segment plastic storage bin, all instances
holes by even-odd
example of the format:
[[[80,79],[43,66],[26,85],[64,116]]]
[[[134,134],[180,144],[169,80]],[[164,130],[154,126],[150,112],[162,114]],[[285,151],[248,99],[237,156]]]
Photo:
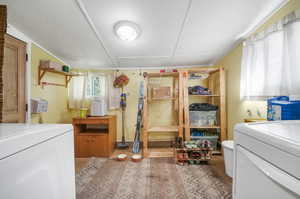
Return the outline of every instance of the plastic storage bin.
[[[189,111],[190,123],[190,125],[195,126],[206,126],[211,125],[209,126],[216,125],[217,121],[217,111]]]
[[[271,121],[278,120],[300,120],[300,101],[289,101],[289,98],[285,96],[280,97],[274,98],[268,100],[268,112],[267,119]]]
[[[47,101],[43,99],[42,99],[35,98],[31,99],[31,112],[34,113],[38,113],[47,112],[48,107],[48,103]]]

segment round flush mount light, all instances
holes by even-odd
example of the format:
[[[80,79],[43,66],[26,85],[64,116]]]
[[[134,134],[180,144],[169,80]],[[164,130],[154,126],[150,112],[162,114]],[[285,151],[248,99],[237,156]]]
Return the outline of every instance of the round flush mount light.
[[[122,40],[127,41],[132,41],[136,39],[140,36],[141,32],[141,30],[138,25],[132,22],[128,21],[120,21],[116,23],[114,27],[114,31],[117,36],[118,37]]]

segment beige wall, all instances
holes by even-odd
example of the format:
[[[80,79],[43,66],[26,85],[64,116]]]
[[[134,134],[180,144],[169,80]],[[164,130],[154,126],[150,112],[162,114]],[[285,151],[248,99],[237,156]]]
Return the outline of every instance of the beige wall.
[[[47,86],[43,88],[38,85],[38,71],[39,61],[42,59],[49,60],[63,64],[61,62],[33,44],[32,47],[32,86],[31,90],[32,98],[42,98],[48,100],[48,112],[39,114],[32,114],[32,123],[71,123],[73,117],[79,117],[79,111],[73,111],[68,109],[68,89],[63,87],[53,86]],[[130,78],[128,85],[124,89],[124,91],[127,95],[127,106],[125,114],[125,132],[127,141],[133,141],[135,133],[135,128],[136,122],[139,84],[143,79],[143,72],[160,72],[157,70],[122,70],[117,73],[117,75],[124,74]],[[169,101],[160,101],[150,105],[149,113],[150,117],[149,121],[150,125],[159,126],[176,124],[176,120],[174,117],[172,109],[172,103]],[[42,81],[57,83],[64,83],[64,77],[56,74],[47,73],[44,77]],[[108,113],[117,115],[117,141],[121,140],[122,133],[121,110],[115,110]],[[150,140],[169,140],[176,135],[173,133],[154,133],[150,136]],[[165,79],[161,80],[158,78],[152,82],[157,85],[172,85],[171,79]],[[107,73],[116,73],[112,70],[93,70],[96,72]],[[190,81],[190,85],[195,85],[197,82]],[[74,69],[74,71],[83,72],[83,70],[78,70]],[[206,82],[202,81],[205,87]],[[191,103],[194,101],[191,98]]]
[[[67,108],[67,88],[63,87],[53,86],[47,86],[43,88],[38,85],[38,72],[39,62],[41,59],[54,61],[63,64],[58,60],[52,56],[48,54],[36,45],[32,44],[31,59],[32,80],[31,83],[31,98],[42,98],[48,101],[48,112],[44,113],[36,114],[32,114],[32,123],[67,123],[70,117],[70,114]],[[50,82],[55,83],[59,83],[63,84],[66,77],[55,74],[48,73],[43,77],[42,81]]]
[[[140,82],[144,79],[142,74],[145,72],[151,73],[160,71],[156,70],[122,70],[116,75],[124,74],[129,77],[129,81],[128,85],[124,89],[124,91],[127,95],[127,105],[125,115],[125,133],[127,141],[133,141],[135,133],[135,129],[137,114],[137,108],[139,93],[138,93]],[[171,101],[160,101],[151,104],[149,110],[149,121],[150,125],[157,126],[170,125],[175,124],[176,120],[173,116],[172,107]],[[117,140],[119,141],[121,140],[122,132],[121,111],[119,110],[109,111],[109,114],[117,114]],[[150,140],[169,140],[176,135],[173,133],[154,133],[150,135]],[[165,79],[161,80],[158,78],[151,83],[157,85],[172,85],[171,79]],[[106,70],[97,70],[97,72],[108,73],[113,73],[116,71]],[[80,114],[77,112],[72,112],[72,117],[77,116]],[[72,118],[71,116],[67,121],[71,122]]]
[[[240,74],[242,51],[242,44],[240,44],[228,54],[218,62],[217,66],[218,65],[225,67],[226,71],[227,87],[227,107],[228,127],[228,131],[229,139],[233,139],[233,129],[235,124],[243,121],[244,118],[250,117],[255,118],[259,117],[257,113],[259,110],[261,117],[266,118],[266,102],[256,101],[240,101]],[[295,10],[300,8],[300,0],[290,0],[287,4],[276,13],[264,24],[255,31],[259,32],[279,20],[286,15]],[[247,110],[251,110],[252,116],[247,115]]]

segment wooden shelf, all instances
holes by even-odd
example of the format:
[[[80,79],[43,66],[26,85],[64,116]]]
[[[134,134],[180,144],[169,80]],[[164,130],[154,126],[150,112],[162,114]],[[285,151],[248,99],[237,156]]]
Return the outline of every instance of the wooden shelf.
[[[67,72],[59,71],[49,68],[44,68],[40,66],[38,70],[38,85],[46,86],[49,85],[57,86],[68,87],[68,85],[72,77],[76,76],[80,76],[77,74],[69,73]],[[52,73],[61,75],[65,77],[65,84],[61,84],[45,82],[42,82],[42,79],[46,73]]]
[[[173,148],[149,148],[148,155],[148,157],[152,158],[167,157],[174,157],[174,152]]]
[[[177,148],[175,149],[177,152],[184,151],[182,152],[193,151],[212,151],[212,149],[210,148],[189,148],[191,149],[187,148]]]
[[[173,101],[177,99],[175,98],[151,98],[153,99],[149,99],[148,102],[152,102],[163,101]]]
[[[189,96],[198,97],[220,97],[220,95],[201,95],[189,94]]]
[[[193,128],[204,129],[218,129],[222,127],[219,126],[189,126],[189,128]]]
[[[212,150],[212,155],[222,155],[222,152],[218,150],[214,150],[213,152]]]
[[[146,76],[150,78],[153,77],[178,77],[179,75],[179,73],[177,72],[162,72],[160,73],[147,73]]]
[[[202,67],[201,69],[201,67],[197,69],[192,69],[187,72],[190,73],[197,73],[208,74],[212,74],[216,72],[219,72],[220,68],[216,67],[204,68]]]
[[[198,162],[207,162],[212,159],[212,148],[195,148],[189,149],[185,147],[186,148],[176,148],[174,149],[175,161],[177,163],[183,164],[186,163],[191,160],[194,160]],[[201,156],[196,157],[192,157],[190,153],[197,152],[201,154],[205,154],[205,156],[199,155]]]
[[[178,126],[161,126],[157,127],[150,127],[148,130],[148,132],[178,132]]]

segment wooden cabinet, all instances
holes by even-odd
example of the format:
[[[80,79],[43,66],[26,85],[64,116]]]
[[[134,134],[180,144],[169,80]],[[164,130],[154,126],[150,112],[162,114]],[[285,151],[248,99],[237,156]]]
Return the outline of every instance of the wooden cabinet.
[[[73,122],[75,137],[75,157],[109,157],[113,152],[115,147],[116,137],[116,116],[106,116],[104,117],[90,117],[82,119],[80,118],[73,118]]]

